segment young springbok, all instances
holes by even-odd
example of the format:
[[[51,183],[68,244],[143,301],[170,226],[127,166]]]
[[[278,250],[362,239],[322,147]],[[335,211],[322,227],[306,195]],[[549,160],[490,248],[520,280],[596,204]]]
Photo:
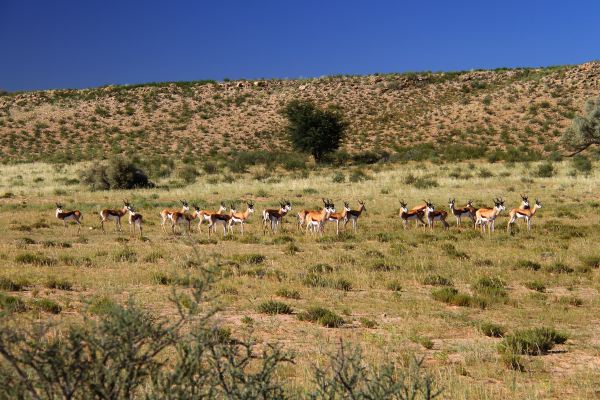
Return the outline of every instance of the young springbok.
[[[137,213],[132,205],[127,204],[126,208],[129,213],[129,217],[128,220],[130,228],[130,236],[135,235],[136,229],[139,229],[140,239],[143,237],[142,233],[142,229],[143,217],[141,214]]]
[[[336,224],[336,235],[339,235],[339,225],[340,221],[345,221],[346,224],[347,222],[347,215],[351,210],[348,202],[344,202],[344,210],[341,212],[335,212],[331,213],[327,219],[330,222],[335,222]]]
[[[56,203],[56,218],[63,221],[65,229],[67,228],[67,221],[74,221],[78,224],[78,229],[77,233],[80,234],[81,225],[81,221],[83,217],[82,213],[78,210],[67,211],[63,211],[63,207],[60,203]]]
[[[306,233],[308,233],[310,228],[314,231],[318,231],[322,236],[324,229],[324,225],[331,214],[335,213],[335,209],[334,205],[331,200],[322,199],[324,204],[323,210],[319,211],[308,211],[305,216],[304,221],[306,224]]]
[[[489,233],[494,232],[495,221],[498,215],[505,209],[504,202],[501,198],[499,199],[494,199],[494,208],[481,208],[476,211],[476,221],[475,226],[480,225],[483,233],[485,233],[486,227],[487,225]]]
[[[280,207],[278,210],[272,209],[267,209],[263,211],[263,234],[267,233],[266,232],[267,226],[270,222],[271,232],[274,233],[280,227],[282,220],[285,215],[290,212],[292,208],[290,200],[285,200],[282,202],[280,202]]]
[[[420,210],[413,211],[407,209],[407,205],[404,201],[400,201],[400,209],[399,216],[403,223],[404,229],[407,229],[408,223],[409,221],[414,220],[421,223],[423,227],[427,224],[423,221],[424,211]]]
[[[352,223],[353,230],[354,232],[357,228],[357,221],[361,214],[367,210],[363,201],[359,200],[358,202],[360,206],[358,210],[348,210],[344,219],[344,229],[345,229],[348,222],[351,221]]]
[[[244,235],[244,223],[254,211],[254,204],[251,200],[247,202],[247,208],[245,212],[233,212],[229,221],[228,224],[231,231],[233,234],[233,226],[236,224],[240,224],[241,230],[241,234]]]
[[[434,205],[430,201],[426,201],[425,216],[427,221],[430,228],[433,229],[434,223],[437,220],[441,221],[445,229],[449,229],[449,225],[446,220],[448,213],[443,210],[435,210]]]
[[[528,231],[531,230],[531,219],[535,216],[537,209],[542,208],[541,202],[536,198],[533,209],[513,208],[509,213],[510,219],[507,226],[507,232],[510,233],[512,224],[519,218],[524,218],[527,224]]]
[[[123,209],[105,209],[101,210],[99,214],[101,219],[101,228],[104,233],[106,233],[104,226],[105,222],[113,220],[115,221],[115,229],[120,232],[122,232],[121,219],[128,211],[129,202],[126,200],[124,200],[124,205]]]
[[[161,219],[162,219],[161,223],[161,227],[165,232],[167,220],[168,221],[171,217],[173,213],[178,212],[178,210],[174,209],[163,209],[160,213]],[[189,206],[188,202],[184,200],[180,200],[182,204],[182,206],[181,213],[185,213],[189,211]]]
[[[221,202],[217,211],[209,210],[200,210],[199,215],[198,230],[200,230],[203,223],[205,220],[209,225],[210,223],[210,216],[214,214],[220,214],[224,213],[227,209],[224,203],[222,202]]]
[[[170,218],[172,222],[171,223],[172,231],[175,235],[175,229],[176,225],[182,225],[187,228],[188,236],[191,232],[191,222],[199,216],[200,210],[198,206],[194,205],[194,213],[190,214],[186,212],[182,212],[176,211],[172,213]]]
[[[457,226],[461,226],[461,218],[466,217],[471,220],[474,225],[475,222],[475,213],[476,211],[472,205],[472,201],[470,200],[467,201],[467,205],[464,207],[456,208],[455,203],[455,199],[449,199],[449,206],[451,213],[455,216],[456,220]]]
[[[213,214],[209,216],[210,222],[208,228],[208,233],[209,237],[212,231],[216,232],[216,225],[221,224],[223,225],[224,235],[225,236],[229,230],[232,234],[232,229],[228,222],[231,220],[233,214],[237,212],[234,205],[232,203],[230,206],[230,214]]]

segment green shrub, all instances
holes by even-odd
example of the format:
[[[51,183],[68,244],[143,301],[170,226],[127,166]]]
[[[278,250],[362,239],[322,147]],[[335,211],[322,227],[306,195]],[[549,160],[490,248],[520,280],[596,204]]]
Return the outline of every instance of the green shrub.
[[[555,174],[554,166],[553,165],[550,161],[546,161],[538,166],[538,168],[536,172],[536,176],[543,178],[549,178],[554,176]]]
[[[119,250],[118,250],[113,254],[112,259],[117,262],[136,262],[137,260],[137,255],[135,251],[128,247],[125,247]]]
[[[582,155],[577,155],[572,159],[571,164],[575,171],[588,175],[591,173],[593,166],[591,161],[586,156]]]
[[[455,297],[459,293],[457,289],[450,287],[445,287],[438,289],[434,290],[431,292],[432,296],[435,300],[440,301],[446,303],[451,303]]]
[[[400,292],[402,290],[402,286],[400,281],[396,280],[391,280],[386,284],[386,288],[389,290],[396,292]]]
[[[264,263],[266,260],[266,256],[259,254],[247,254],[243,255],[240,255],[236,257],[237,261],[243,264],[256,265]]]
[[[95,163],[81,173],[81,182],[89,186],[91,190],[128,189],[154,187],[153,183],[149,181],[147,174],[143,171],[133,162],[120,157],[110,159],[107,165]]]
[[[259,312],[271,315],[282,314],[290,314],[293,312],[292,308],[288,305],[282,302],[271,300],[259,304],[258,309]]]
[[[45,283],[45,286],[50,289],[55,289],[68,291],[72,290],[73,285],[69,280],[65,279],[59,279],[55,277],[49,277]]]
[[[443,276],[439,275],[428,275],[423,278],[422,283],[422,284],[426,285],[437,286],[453,286],[453,282],[449,279]]]
[[[506,331],[505,328],[500,325],[490,322],[482,322],[479,326],[480,331],[485,335],[491,337],[502,337]]]
[[[332,177],[332,182],[337,183],[341,183],[345,182],[346,178],[344,174],[341,172],[335,172],[333,176]]]
[[[535,271],[539,270],[542,266],[539,263],[527,260],[521,260],[517,262],[516,267],[518,268],[527,269]]]
[[[0,290],[11,291],[19,291],[23,290],[28,286],[31,284],[26,280],[24,279],[21,279],[17,281],[11,279],[7,277],[0,277]]]
[[[195,182],[199,174],[197,170],[194,166],[187,164],[180,166],[176,171],[176,177],[182,180],[187,184],[191,184]]]
[[[21,299],[17,297],[4,294],[0,292],[0,309],[7,313],[18,313],[27,311],[27,307],[25,303]]]
[[[349,280],[342,278],[340,278],[333,282],[332,286],[336,289],[344,291],[351,291],[352,289],[352,284]]]
[[[359,320],[364,327],[370,329],[376,328],[377,326],[377,325],[376,321],[370,319],[365,317],[360,317]]]
[[[56,264],[56,260],[52,258],[45,256],[41,254],[27,253],[23,253],[15,256],[15,261],[19,264],[27,264],[39,266],[52,266]]]
[[[590,268],[596,269],[600,267],[600,256],[598,255],[590,255],[592,256],[587,256],[581,257],[581,260],[584,266],[586,266]]]
[[[344,321],[342,317],[331,311],[325,308],[321,307],[311,307],[306,311],[302,312],[298,314],[298,319],[301,321],[308,321],[318,323],[326,327],[333,328],[339,327],[343,325]]]
[[[546,291],[546,286],[542,283],[538,281],[531,281],[524,283],[524,285],[527,289],[534,290],[542,293]]]
[[[296,299],[296,300],[301,298],[300,292],[296,290],[293,290],[285,288],[280,288],[274,293],[278,296],[290,299]]]
[[[504,365],[508,368],[516,371],[523,372],[525,371],[525,365],[522,357],[518,354],[516,354],[510,351],[501,351],[501,360]]]
[[[574,272],[574,269],[562,263],[558,262],[554,263],[545,267],[545,271],[551,273],[570,273]]]
[[[108,315],[115,311],[119,309],[120,306],[110,298],[103,296],[99,296],[92,299],[87,310],[91,313],[97,315]]]
[[[62,307],[57,303],[49,299],[35,299],[30,302],[33,309],[50,313],[54,314],[58,314],[62,311]]]
[[[581,298],[574,296],[570,295],[572,296],[563,296],[558,299],[558,303],[565,305],[569,305],[577,307],[583,305],[583,301]]]
[[[508,296],[506,291],[505,284],[502,280],[496,277],[481,277],[476,283],[472,285],[472,290],[478,294],[478,295],[487,299],[499,301],[505,300]]]
[[[435,346],[432,340],[426,337],[417,335],[410,336],[410,340],[421,345],[426,349],[431,349]]]
[[[500,352],[507,352],[516,354],[533,355],[538,355],[545,354],[557,344],[563,344],[567,339],[567,335],[556,331],[554,328],[541,327],[539,328],[523,329],[515,331],[513,334],[505,337],[499,348]]]
[[[372,179],[371,177],[367,175],[364,171],[360,170],[355,170],[350,174],[349,181],[354,183],[361,182],[363,181]]]

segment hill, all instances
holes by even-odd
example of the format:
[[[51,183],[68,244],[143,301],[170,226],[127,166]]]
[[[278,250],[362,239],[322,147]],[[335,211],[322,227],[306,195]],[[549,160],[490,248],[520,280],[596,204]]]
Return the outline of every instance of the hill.
[[[310,99],[320,105],[341,107],[349,123],[349,133],[343,148],[350,153],[362,151],[397,151],[425,143],[440,147],[453,143],[472,146],[480,153],[488,150],[524,146],[546,153],[555,151],[562,131],[573,116],[581,110],[586,99],[600,95],[600,62],[591,62],[582,65],[527,69],[480,70],[467,72],[386,74],[366,76],[337,76],[299,80],[238,81],[224,82],[202,81],[113,86],[80,90],[55,90],[14,93],[0,96],[0,155],[5,161],[70,160],[89,160],[118,153],[152,156],[203,158],[209,155],[233,153],[248,150],[286,150],[288,145],[281,133],[284,121],[278,111],[291,99]]]

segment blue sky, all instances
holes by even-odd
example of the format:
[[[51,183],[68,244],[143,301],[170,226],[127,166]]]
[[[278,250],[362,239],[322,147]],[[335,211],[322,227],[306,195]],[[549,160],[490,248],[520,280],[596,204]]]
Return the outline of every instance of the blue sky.
[[[580,63],[600,58],[600,1],[397,1],[136,1],[87,0],[67,1],[0,0],[0,88],[10,91],[55,88],[73,88],[158,81],[236,78],[290,78],[342,74],[364,74],[387,72],[456,70],[521,66],[539,66]]]

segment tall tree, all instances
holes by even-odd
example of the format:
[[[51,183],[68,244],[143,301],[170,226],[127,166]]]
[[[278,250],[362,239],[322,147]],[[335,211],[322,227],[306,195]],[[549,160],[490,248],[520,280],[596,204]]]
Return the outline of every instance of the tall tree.
[[[324,156],[338,149],[345,134],[347,125],[338,111],[331,109],[322,109],[318,107],[313,103],[308,101],[293,100],[283,108],[282,113],[288,120],[288,124],[286,130],[288,136],[294,148],[299,151],[311,154],[314,158],[316,162],[321,162]]]
[[[600,144],[600,98],[591,99],[586,102],[584,115],[575,117],[569,127],[565,132],[562,139],[565,147],[572,152],[567,156],[573,156],[585,150],[589,147],[595,144]]]

